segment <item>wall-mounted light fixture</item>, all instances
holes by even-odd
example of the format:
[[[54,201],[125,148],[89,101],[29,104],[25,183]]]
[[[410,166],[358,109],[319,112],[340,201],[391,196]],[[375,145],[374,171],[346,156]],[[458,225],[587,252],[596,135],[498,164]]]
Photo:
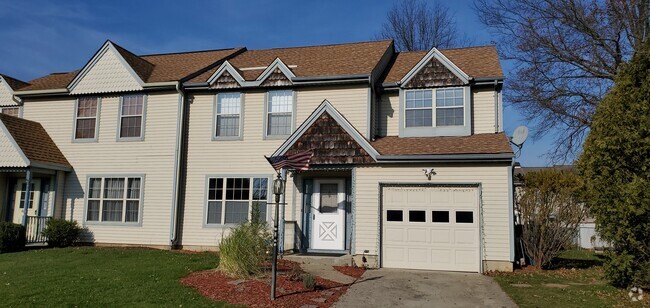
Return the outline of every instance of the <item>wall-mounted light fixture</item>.
[[[428,180],[431,180],[431,177],[434,175],[436,175],[436,172],[432,169],[434,168],[426,168],[421,170],[423,171],[425,176],[426,176]]]

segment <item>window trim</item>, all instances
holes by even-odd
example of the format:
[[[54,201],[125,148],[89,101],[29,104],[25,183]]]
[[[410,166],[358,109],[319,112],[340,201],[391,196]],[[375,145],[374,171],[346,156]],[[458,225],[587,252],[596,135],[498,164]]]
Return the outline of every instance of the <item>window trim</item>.
[[[284,140],[292,135],[296,128],[296,113],[297,97],[296,92],[292,89],[276,89],[265,92],[264,99],[264,109],[263,130],[262,134],[264,140],[278,140],[276,139]],[[292,96],[292,105],[291,128],[291,132],[286,135],[268,135],[268,128],[269,104],[270,92],[278,92],[280,91],[290,91]]]
[[[84,195],[83,225],[110,226],[118,226],[123,227],[127,226],[132,227],[141,227],[143,219],[144,195],[146,175],[142,173],[143,174],[97,174],[87,175],[86,179]],[[125,183],[123,203],[123,221],[119,222],[109,221],[101,221],[101,215],[103,203],[104,181],[107,178],[125,178]],[[126,213],[126,201],[128,200],[126,197],[128,181],[128,178],[140,178],[141,180],[139,202],[138,222],[124,222]],[[88,204],[89,198],[90,178],[102,178],[102,184],[100,194],[100,220],[96,221],[91,221],[87,220]]]
[[[271,207],[269,206],[271,203],[272,187],[273,175],[267,174],[207,174],[205,177],[204,182],[203,213],[202,222],[203,228],[216,228],[220,229],[227,228],[232,228],[237,226],[240,224],[226,223],[220,224],[214,223],[207,224],[208,213],[207,215],[209,198],[209,180],[215,178],[224,178],[224,193],[226,190],[225,186],[227,178],[250,178],[251,189],[253,184],[252,178],[267,178],[267,207],[265,221],[269,223],[271,215]],[[249,195],[249,218],[252,208],[252,189]],[[225,213],[225,207],[222,207],[222,213]],[[222,221],[226,221],[224,215],[222,215]],[[225,204],[226,200],[222,200],[222,204]]]
[[[214,95],[213,100],[213,112],[212,127],[211,140],[214,141],[241,140],[243,140],[244,122],[245,93],[241,92],[222,92]],[[216,136],[217,121],[217,117],[219,114],[217,113],[218,97],[221,94],[225,94],[227,93],[231,94],[234,93],[238,93],[240,96],[240,102],[239,125],[239,136]]]
[[[400,110],[399,117],[399,137],[420,137],[443,136],[467,136],[471,135],[472,129],[472,123],[471,119],[472,111],[472,95],[470,86],[456,86],[452,87],[441,87],[431,88],[409,89],[399,89],[399,106]],[[446,126],[437,126],[436,119],[437,121],[436,113],[437,109],[436,104],[436,90],[446,90],[449,89],[463,89],[463,101],[464,125]],[[406,93],[412,91],[421,91],[423,90],[432,91],[432,126],[416,127],[406,127]]]
[[[125,94],[119,97],[117,127],[116,141],[120,142],[141,141],[145,141],[145,133],[146,121],[147,107],[148,95],[143,93],[132,93],[130,94]],[[122,112],[122,108],[123,100],[125,96],[137,96],[140,95],[143,97],[143,102],[141,128],[140,137],[121,137],[121,130]]]
[[[73,122],[72,141],[74,143],[94,143],[98,142],[100,122],[100,116],[102,97],[96,96],[90,96],[91,98],[94,97],[97,99],[97,109],[95,118],[96,120],[95,125],[95,129],[94,138],[76,138],[76,133],[78,116],[79,98],[76,98],[75,101]],[[84,119],[90,119],[90,117],[85,117]]]

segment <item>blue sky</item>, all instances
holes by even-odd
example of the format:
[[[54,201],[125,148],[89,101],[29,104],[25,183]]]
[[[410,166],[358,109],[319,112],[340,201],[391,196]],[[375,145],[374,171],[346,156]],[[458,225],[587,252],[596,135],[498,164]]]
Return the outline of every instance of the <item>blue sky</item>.
[[[171,1],[167,0],[147,1],[88,1],[74,0],[60,1],[26,0],[22,1],[0,0],[0,72],[24,80],[29,80],[54,72],[71,71],[82,67],[102,44],[109,39],[137,54],[172,52],[244,46],[253,49],[374,40],[393,1],[341,1],[337,0],[319,1],[289,1],[267,0],[241,1]],[[445,3],[456,13],[460,31],[465,32],[477,45],[488,44],[493,40],[488,30],[480,24],[473,9],[471,0],[459,0]],[[548,164],[544,154],[550,149],[552,136],[548,136],[540,140],[528,140],[518,160],[525,166],[542,166]],[[509,134],[519,125],[527,125],[515,109],[506,107],[505,114],[505,130]],[[508,70],[511,65],[504,62],[504,69]]]

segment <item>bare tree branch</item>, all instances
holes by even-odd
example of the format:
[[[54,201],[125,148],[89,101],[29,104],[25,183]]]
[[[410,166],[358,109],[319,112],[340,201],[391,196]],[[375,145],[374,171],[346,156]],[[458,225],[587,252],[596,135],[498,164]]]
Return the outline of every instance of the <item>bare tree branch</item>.
[[[441,48],[460,47],[470,45],[472,41],[465,35],[458,32],[455,14],[447,7],[436,1],[432,2],[427,2],[423,0],[398,0],[387,14],[387,18],[378,37],[384,39],[394,39],[397,50],[404,51],[428,50],[434,47]]]
[[[648,0],[475,0],[474,5],[482,23],[491,29],[498,41],[499,51],[503,59],[511,61],[514,65],[508,77],[506,101],[523,113],[526,119],[535,125],[535,137],[539,138],[553,131],[560,132],[555,137],[555,148],[548,154],[553,162],[571,162],[580,151],[596,107],[613,84],[614,77],[618,72],[621,64],[630,59],[634,52],[640,48],[648,35]]]

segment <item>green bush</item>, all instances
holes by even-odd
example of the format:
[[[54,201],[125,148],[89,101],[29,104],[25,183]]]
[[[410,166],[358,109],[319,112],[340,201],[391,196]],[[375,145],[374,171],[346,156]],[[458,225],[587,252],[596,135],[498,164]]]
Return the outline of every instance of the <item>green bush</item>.
[[[26,240],[25,228],[21,225],[8,222],[0,222],[0,253],[12,252],[17,251],[23,250],[25,246]]]
[[[302,276],[303,287],[308,290],[312,290],[314,289],[316,285],[314,276],[311,274],[308,273],[303,275]]]
[[[222,239],[219,247],[220,259],[218,269],[229,276],[244,277],[254,276],[259,274],[263,271],[263,267],[269,256],[271,239],[266,223],[259,220],[253,219],[253,222],[247,222],[242,224],[231,230],[229,235]],[[257,210],[254,205],[253,211]]]
[[[66,247],[71,245],[78,241],[82,231],[82,229],[76,221],[70,221],[63,219],[52,219],[47,222],[45,227],[42,233],[47,238],[47,242],[49,246],[54,247]]]

